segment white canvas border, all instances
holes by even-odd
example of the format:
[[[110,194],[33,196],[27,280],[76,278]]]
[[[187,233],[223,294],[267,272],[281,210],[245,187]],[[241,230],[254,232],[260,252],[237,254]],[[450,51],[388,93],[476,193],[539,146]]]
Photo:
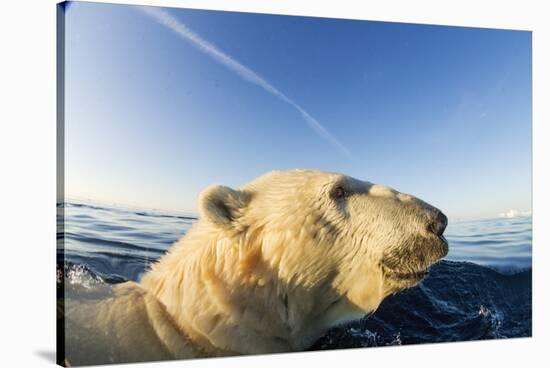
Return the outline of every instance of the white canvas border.
[[[0,148],[2,175],[0,192],[2,235],[2,252],[0,314],[2,350],[0,360],[2,366],[52,366],[55,346],[55,106],[55,1],[12,1],[3,5],[0,37],[2,42],[1,71],[2,90]],[[508,367],[545,365],[549,341],[549,299],[545,283],[549,278],[548,271],[550,238],[548,162],[549,114],[549,30],[547,13],[543,1],[437,1],[433,0],[356,2],[344,0],[329,2],[297,0],[265,0],[253,2],[245,0],[157,1],[137,1],[111,1],[111,2],[209,9],[420,23],[533,30],[533,111],[534,181],[533,228],[533,273],[534,277],[533,338],[332,351],[202,360],[149,363],[151,367],[280,367],[285,365],[334,367],[344,365],[450,367],[487,366]],[[142,366],[127,363],[124,367]]]

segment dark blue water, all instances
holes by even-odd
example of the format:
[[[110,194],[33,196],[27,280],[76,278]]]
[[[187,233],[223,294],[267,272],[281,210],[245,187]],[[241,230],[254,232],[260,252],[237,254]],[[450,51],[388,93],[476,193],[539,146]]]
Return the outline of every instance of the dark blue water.
[[[427,277],[417,286],[386,298],[376,312],[359,321],[332,329],[314,345],[311,349],[325,349],[503,338],[531,336],[531,216],[470,221],[451,222],[446,232],[450,250],[446,259],[433,267]],[[95,285],[116,283],[128,280],[139,280],[150,264],[155,261],[178,239],[187,231],[197,218],[191,214],[122,208],[87,203],[73,202],[58,205],[58,224],[63,225],[61,214],[64,213],[64,227],[58,227],[58,283],[64,277],[66,283],[90,289]]]

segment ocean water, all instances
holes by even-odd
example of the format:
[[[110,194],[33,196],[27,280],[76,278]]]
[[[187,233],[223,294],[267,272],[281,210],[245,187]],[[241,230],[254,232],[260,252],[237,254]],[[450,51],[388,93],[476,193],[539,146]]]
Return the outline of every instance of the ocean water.
[[[531,237],[532,229],[530,216],[519,217],[450,222],[445,234],[449,242],[449,254],[444,260],[432,267],[428,275],[419,285],[388,297],[374,313],[358,321],[332,329],[314,344],[312,350],[453,341],[462,341],[532,336],[531,315]],[[193,214],[134,209],[79,202],[58,203],[58,262],[58,286],[62,286],[62,279],[67,284],[91,289],[96,285],[113,284],[130,280],[139,280],[150,264],[154,262],[197,221]]]

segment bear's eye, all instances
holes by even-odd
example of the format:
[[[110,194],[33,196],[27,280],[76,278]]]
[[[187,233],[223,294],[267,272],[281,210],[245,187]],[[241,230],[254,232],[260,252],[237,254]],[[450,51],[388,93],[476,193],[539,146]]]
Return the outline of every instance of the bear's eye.
[[[335,188],[332,193],[332,197],[336,199],[340,199],[346,197],[347,193],[345,189],[343,187],[339,186]]]

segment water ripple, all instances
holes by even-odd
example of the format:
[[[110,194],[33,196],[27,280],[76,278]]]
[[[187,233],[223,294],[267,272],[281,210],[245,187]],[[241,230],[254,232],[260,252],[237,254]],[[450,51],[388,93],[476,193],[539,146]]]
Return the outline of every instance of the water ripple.
[[[313,349],[323,349],[406,344],[445,341],[456,341],[525,336],[531,336],[531,218],[504,218],[451,222],[445,234],[449,242],[449,253],[445,260],[434,266],[425,280],[417,286],[388,297],[375,313],[358,322],[332,329],[314,345]],[[77,286],[86,289],[132,280],[139,280],[147,269],[163,255],[171,244],[187,232],[197,218],[192,214],[170,213],[159,211],[112,207],[94,204],[72,202],[57,205],[59,214],[64,212],[65,218],[58,217],[57,247],[58,287],[64,286],[67,291]],[[71,291],[68,295],[78,295]]]

